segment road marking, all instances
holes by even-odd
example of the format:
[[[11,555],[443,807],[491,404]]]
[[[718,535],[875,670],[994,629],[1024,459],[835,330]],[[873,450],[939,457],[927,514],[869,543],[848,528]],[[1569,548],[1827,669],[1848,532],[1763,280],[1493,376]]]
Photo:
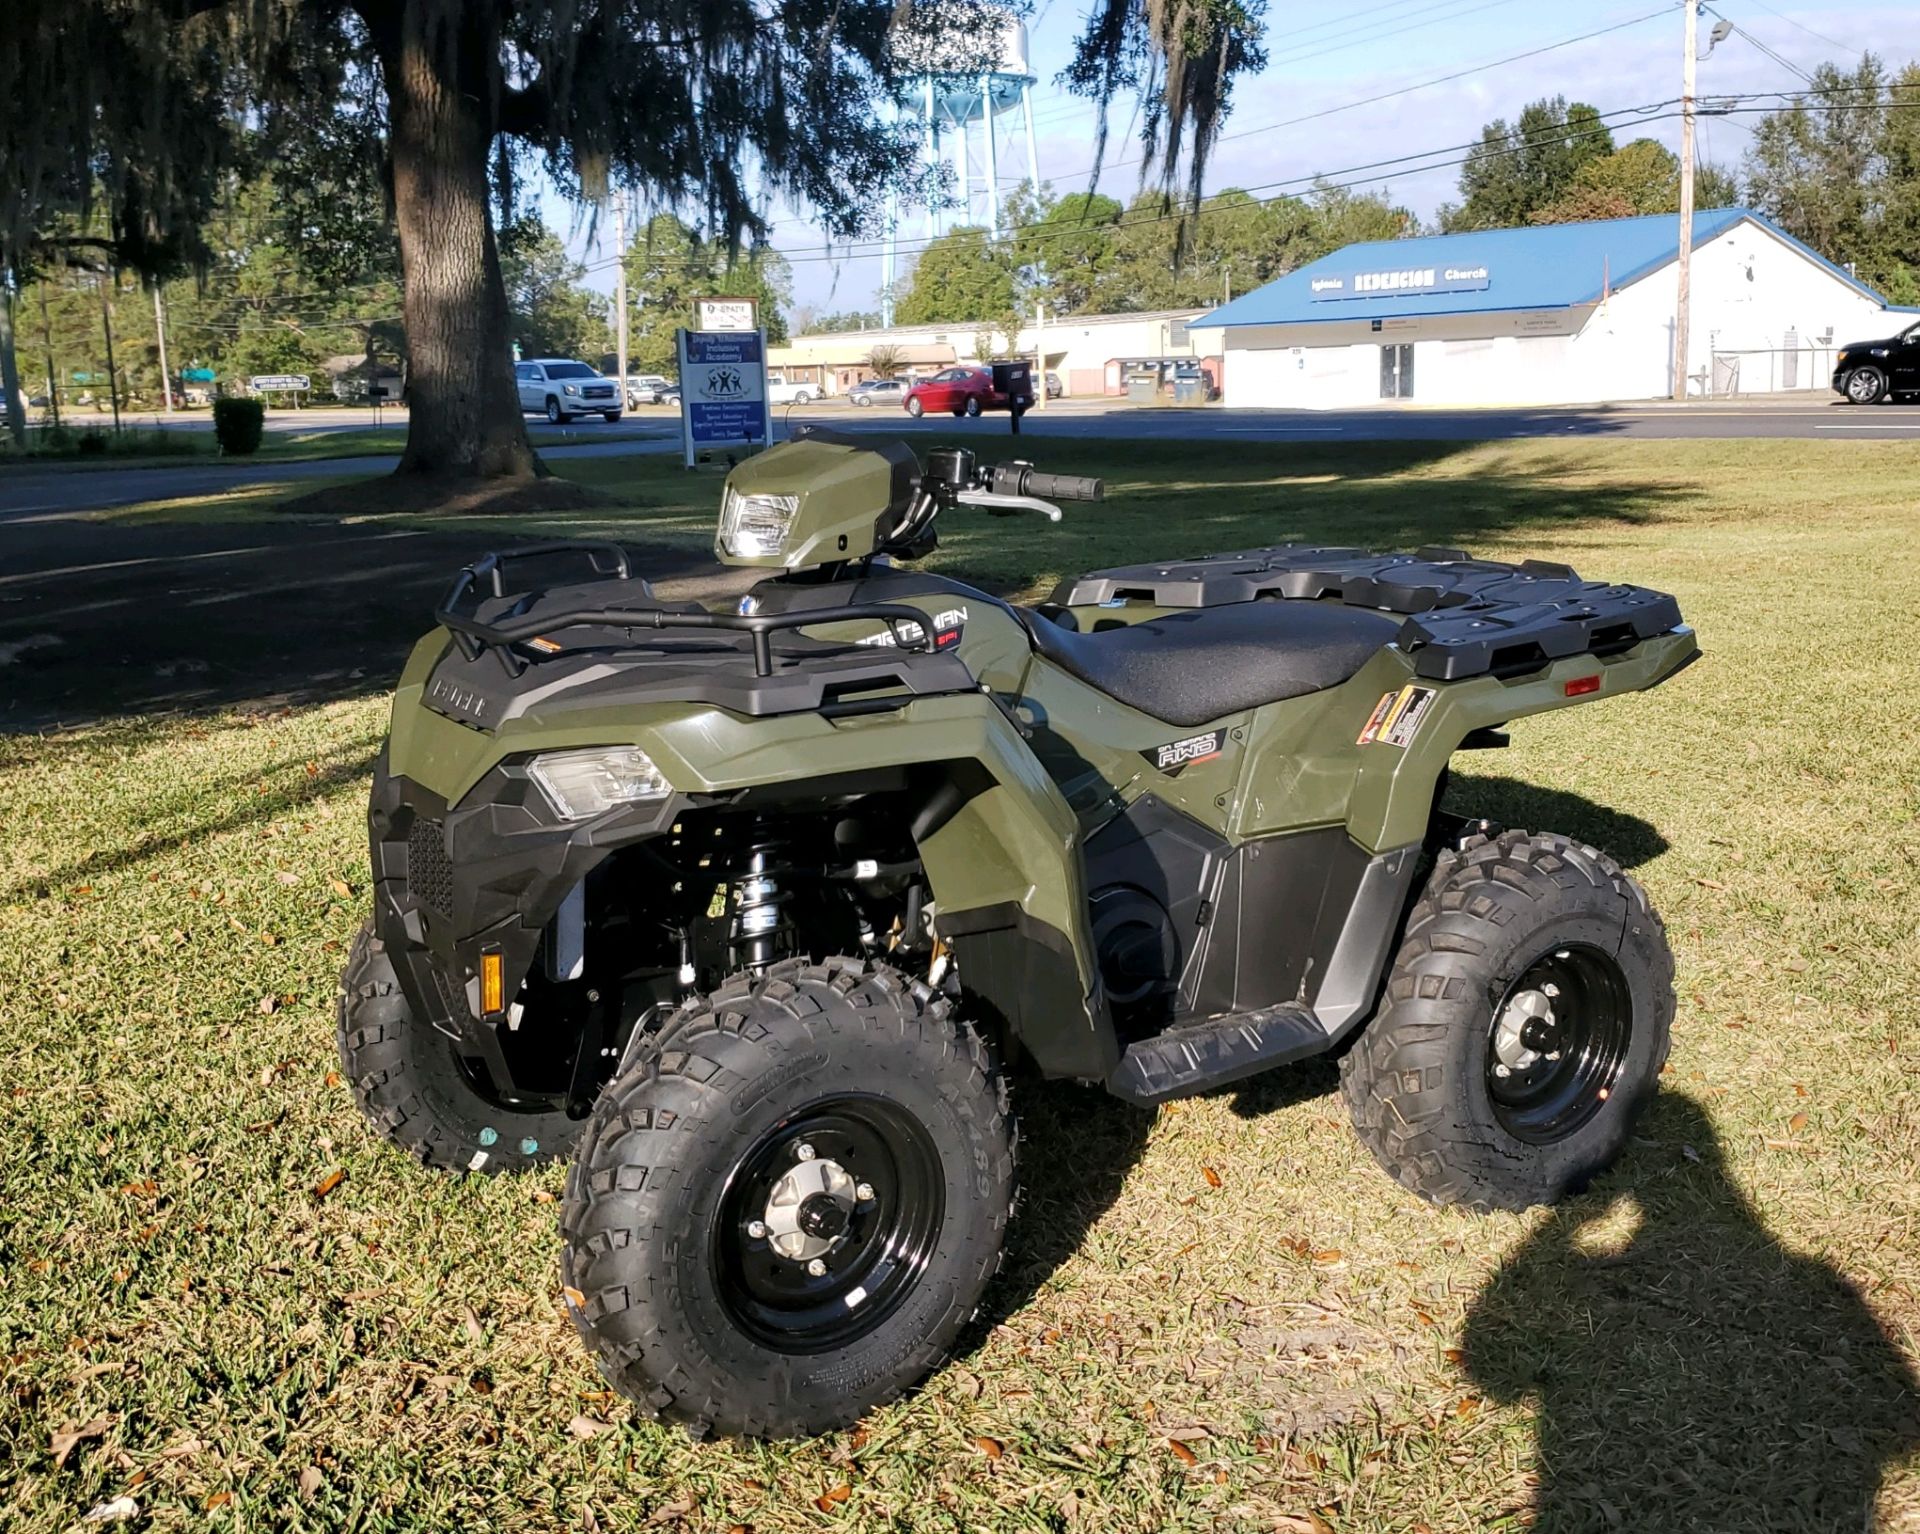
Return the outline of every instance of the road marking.
[[[1218,434],[1244,434],[1261,435],[1299,433],[1340,433],[1347,429],[1342,426],[1308,426],[1298,427],[1265,426],[1261,427],[1220,427],[1215,429]]]
[[[1920,431],[1920,422],[1907,423],[1895,422],[1883,422],[1879,423],[1835,424],[1818,424],[1814,429],[1824,431]]]

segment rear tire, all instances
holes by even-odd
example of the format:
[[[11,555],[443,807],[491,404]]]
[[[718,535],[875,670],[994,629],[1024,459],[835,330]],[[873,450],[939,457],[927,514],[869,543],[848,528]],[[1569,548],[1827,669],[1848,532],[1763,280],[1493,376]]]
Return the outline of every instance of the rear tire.
[[[838,957],[817,965],[794,959],[733,980],[682,1008],[600,1096],[570,1174],[563,1212],[563,1275],[577,1327],[609,1382],[646,1412],[703,1431],[773,1438],[813,1434],[843,1426],[922,1380],[943,1361],[999,1264],[1012,1199],[1014,1131],[999,1070],[983,1040],[951,1015],[950,1003],[888,969]],[[802,1235],[776,1228],[787,1209],[801,1223],[815,1204],[822,1250],[783,1254],[773,1245]],[[800,1167],[840,1188],[839,1203],[817,1188],[796,1205],[780,1184]]]
[[[1619,1156],[1641,1111],[1649,1104],[1668,1052],[1674,1007],[1673,962],[1662,925],[1639,885],[1604,854],[1563,836],[1510,831],[1443,854],[1407,924],[1379,1012],[1341,1062],[1342,1087],[1358,1134],[1383,1167],[1404,1186],[1437,1204],[1520,1210],[1581,1190]]]
[[[917,419],[924,415],[924,403],[917,397],[909,397],[905,403],[905,409],[910,416]]]
[[[586,1125],[548,1106],[507,1106],[483,1088],[472,1067],[463,1067],[451,1038],[413,1015],[384,947],[367,923],[356,936],[338,987],[337,1046],[342,1068],[371,1127],[426,1166],[449,1171],[494,1174],[528,1168],[570,1155]]]
[[[1888,390],[1886,375],[1879,369],[1872,366],[1863,366],[1852,369],[1845,381],[1846,396],[1851,403],[1864,406],[1879,403],[1886,397]]]

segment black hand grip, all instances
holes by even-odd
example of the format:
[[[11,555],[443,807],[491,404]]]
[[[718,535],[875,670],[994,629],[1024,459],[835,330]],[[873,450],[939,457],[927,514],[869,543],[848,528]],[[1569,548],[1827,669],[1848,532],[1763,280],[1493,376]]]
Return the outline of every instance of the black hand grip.
[[[1104,498],[1104,482],[1098,478],[1054,475],[1042,472],[1025,463],[1016,462],[996,466],[991,472],[991,489],[996,493],[1052,499],[1098,501]]]
[[[1059,499],[1101,502],[1105,496],[1103,480],[1094,477],[1060,476],[1034,471],[1029,473],[1025,493],[1044,499]]]

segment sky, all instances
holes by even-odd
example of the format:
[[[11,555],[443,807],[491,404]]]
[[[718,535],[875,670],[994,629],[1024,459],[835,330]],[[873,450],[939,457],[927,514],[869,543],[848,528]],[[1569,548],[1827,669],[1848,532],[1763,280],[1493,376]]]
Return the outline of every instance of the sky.
[[[1381,163],[1440,149],[1453,161],[1494,116],[1512,120],[1530,100],[1559,93],[1609,112],[1668,102],[1681,94],[1683,11],[1677,0],[1356,0],[1268,0],[1265,71],[1236,83],[1233,111],[1209,165],[1208,191],[1240,186],[1267,195],[1306,189],[1317,174],[1383,192],[1424,219],[1456,195],[1457,164],[1411,169]],[[1740,29],[1699,64],[1700,95],[1793,90],[1821,62],[1851,63],[1869,49],[1896,68],[1920,55],[1920,29],[1911,6],[1818,0],[1710,0],[1701,20],[1701,50],[1718,16]],[[1087,188],[1092,161],[1096,110],[1057,84],[1080,27],[1080,0],[1034,0],[1028,18],[1040,176],[1059,194]],[[795,306],[817,312],[876,308],[882,265],[873,240],[834,248],[803,208],[775,207],[772,242],[793,264]],[[613,243],[607,220],[591,233],[551,188],[542,211],[589,269],[588,284],[610,292]],[[1139,187],[1138,147],[1128,137],[1130,101],[1117,102],[1099,190],[1124,201]],[[1700,116],[1701,156],[1731,168],[1743,157],[1757,116]],[[1646,135],[1678,148],[1680,124],[1666,105],[1665,120],[1610,119],[1616,143]],[[1024,176],[1024,150],[1005,138],[1000,152],[1003,196]],[[902,228],[909,250],[923,230],[917,213]]]

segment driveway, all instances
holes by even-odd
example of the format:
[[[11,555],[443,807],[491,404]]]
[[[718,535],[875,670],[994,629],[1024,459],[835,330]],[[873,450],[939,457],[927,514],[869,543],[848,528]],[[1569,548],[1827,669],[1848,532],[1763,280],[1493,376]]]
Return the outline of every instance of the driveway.
[[[0,565],[0,733],[35,731],[127,714],[216,705],[268,705],[369,693],[390,688],[412,643],[431,626],[431,610],[458,568],[492,545],[515,541],[473,532],[381,530],[312,521],[128,526],[51,513],[17,520],[0,533],[7,557]],[[631,543],[640,568],[661,580],[664,596],[706,595],[749,584],[755,572],[722,571],[702,555]]]

